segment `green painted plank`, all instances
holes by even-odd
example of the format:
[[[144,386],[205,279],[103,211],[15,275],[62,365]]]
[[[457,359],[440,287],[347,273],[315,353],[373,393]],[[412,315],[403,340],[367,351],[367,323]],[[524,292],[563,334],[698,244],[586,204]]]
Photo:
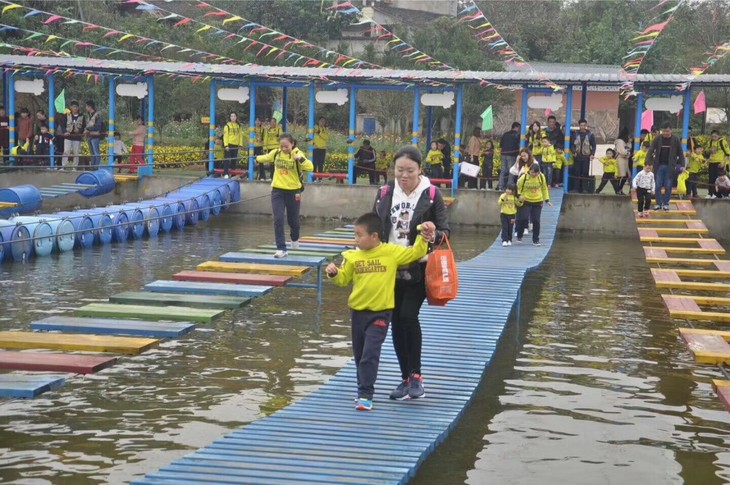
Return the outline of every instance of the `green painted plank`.
[[[125,305],[94,303],[80,308],[75,311],[76,315],[81,316],[112,317],[137,318],[152,319],[172,321],[190,321],[208,323],[225,312],[222,310],[200,309],[187,307],[173,306],[158,307],[139,305]]]
[[[336,247],[320,247],[323,245],[314,245],[317,247],[307,246],[300,246],[300,248],[296,250],[292,250],[288,247],[287,252],[294,255],[296,251],[297,255],[330,254],[328,255],[338,256],[347,249],[344,247],[340,248]],[[276,246],[272,244],[273,245],[261,245],[257,248],[268,250],[267,252],[271,254],[276,251]]]
[[[110,303],[139,305],[160,306],[183,306],[197,308],[222,309],[233,309],[242,307],[250,303],[251,298],[236,297],[221,295],[202,295],[148,292],[124,292],[111,296],[109,299]]]
[[[298,250],[287,250],[288,254],[300,256],[311,256],[322,257],[331,260],[340,255],[339,251],[336,253],[328,252],[314,251]],[[255,253],[260,254],[273,254],[275,250],[262,248],[248,248],[244,249],[241,249],[241,252]]]

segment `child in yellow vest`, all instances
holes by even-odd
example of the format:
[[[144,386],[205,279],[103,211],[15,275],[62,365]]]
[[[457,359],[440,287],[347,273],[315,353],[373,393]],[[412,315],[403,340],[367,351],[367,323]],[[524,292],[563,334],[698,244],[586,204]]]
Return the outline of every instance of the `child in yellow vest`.
[[[699,180],[699,172],[706,162],[703,153],[703,147],[697,143],[694,148],[694,153],[690,154],[688,167],[687,168],[688,175],[687,188],[687,194],[691,197],[698,197],[697,187]]]
[[[427,175],[432,178],[443,178],[443,153],[438,149],[438,145],[435,141],[431,143],[431,147],[425,159]]]
[[[517,209],[523,205],[523,203],[515,194],[515,187],[513,184],[509,184],[506,188],[504,193],[500,197],[498,201],[500,209],[500,216],[502,228],[501,236],[502,240],[502,246],[504,247],[512,245],[512,238],[514,225]]]
[[[355,242],[358,249],[343,252],[343,264],[339,268],[332,262],[326,268],[327,277],[338,286],[347,286],[352,283],[353,289],[348,300],[348,305],[351,310],[351,330],[353,351],[357,373],[358,398],[356,409],[362,411],[369,411],[373,409],[374,385],[376,381],[382,345],[386,337],[395,302],[395,280],[398,267],[404,266],[420,259],[427,253],[428,247],[427,241],[434,241],[436,226],[431,222],[421,223],[421,231],[412,247],[408,247],[382,242],[383,222],[377,214],[369,213],[361,216],[354,223]]]
[[[618,170],[618,161],[616,158],[616,151],[610,148],[606,150],[606,156],[600,158],[600,162],[603,166],[604,172],[601,183],[595,193],[599,194],[610,180],[616,195],[619,195],[619,186],[616,177]]]
[[[633,155],[634,166],[637,170],[637,172],[642,170],[646,162],[646,158],[650,147],[650,143],[645,141],[641,145],[641,146],[639,151]]]
[[[542,148],[542,171],[545,175],[547,183],[549,187],[555,187],[553,179],[554,171],[554,166],[557,156],[556,151],[548,137],[541,138]]]

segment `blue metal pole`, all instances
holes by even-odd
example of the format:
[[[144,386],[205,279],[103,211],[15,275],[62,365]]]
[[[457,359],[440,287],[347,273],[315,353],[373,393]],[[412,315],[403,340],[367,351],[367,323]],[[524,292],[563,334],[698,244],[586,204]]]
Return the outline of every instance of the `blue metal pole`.
[[[309,84],[309,95],[308,118],[308,129],[307,133],[308,149],[308,157],[312,161],[314,145],[313,143],[315,120],[315,102],[316,92],[314,83]],[[310,172],[308,175],[308,180],[310,183],[314,181],[314,172]]]
[[[208,155],[208,173],[213,175],[215,167],[215,146],[216,108],[217,84],[215,79],[210,81],[209,92],[209,137],[208,146],[209,150]]]
[[[587,98],[587,94],[588,90],[587,83],[583,82],[581,85],[581,100],[580,119],[586,119]]]
[[[48,77],[48,111],[49,133],[55,137],[55,76],[51,73]],[[49,153],[50,167],[55,168],[55,144],[50,142]]]
[[[636,100],[637,104],[635,116],[635,122],[634,133],[633,148],[634,154],[638,153],[641,147],[640,144],[642,113],[643,115],[644,96],[642,91],[637,94]],[[632,168],[632,179],[637,173],[637,167],[634,165]]]
[[[563,169],[563,192],[568,194],[569,188],[569,172],[570,168],[567,163],[573,158],[570,147],[571,137],[572,112],[573,110],[573,85],[568,85],[566,92],[567,99],[566,102],[566,118],[564,130],[564,152],[566,163]]]
[[[520,123],[521,123],[520,146],[521,148],[526,146],[526,134],[529,127],[527,126],[528,112],[528,102],[529,90],[527,84],[524,84],[522,90],[522,95],[521,116]]]
[[[688,151],[689,141],[688,139],[689,135],[690,115],[691,103],[692,97],[691,86],[688,86],[685,91],[684,96],[683,116],[682,135],[682,141],[683,151],[686,152]]]
[[[147,113],[147,167],[141,167],[145,171],[139,175],[152,175],[154,168],[154,107],[155,101],[154,78],[150,76],[147,79],[148,94]]]
[[[281,121],[282,132],[287,132],[287,121],[288,91],[288,87],[283,87],[282,90],[282,123]]]
[[[455,129],[454,148],[454,158],[452,162],[453,174],[451,192],[452,197],[455,197],[458,187],[458,182],[460,169],[461,149],[461,138],[463,109],[463,85],[459,84],[457,88]]]
[[[16,124],[15,113],[16,109],[15,102],[15,77],[13,71],[8,74],[8,102],[7,111],[9,122],[9,153],[12,153],[12,149],[16,146],[17,140]],[[12,167],[15,163],[15,159],[10,156],[9,163]]]
[[[116,79],[112,77],[109,77],[109,111],[107,144],[108,158],[108,163],[113,173],[114,165],[114,136],[115,128],[116,106],[115,98],[116,96]]]
[[[9,73],[5,72],[4,71],[2,75],[3,91],[3,106],[8,107],[9,105]]]
[[[417,146],[419,142],[420,128],[420,87],[416,86],[414,93],[413,119],[412,140],[412,144]]]
[[[349,184],[355,184],[354,165],[354,160],[355,148],[354,144],[355,140],[356,118],[356,100],[357,90],[353,85],[350,89],[350,101],[349,120],[348,143],[348,180]]]
[[[256,118],[256,104],[257,84],[253,83],[249,83],[249,142],[248,177],[249,180],[253,181],[255,174],[255,160],[254,149],[256,133],[256,124],[255,126]]]
[[[429,150],[431,145],[432,139],[433,112],[433,107],[429,106],[427,110],[427,123],[426,138],[427,136],[426,145],[426,149]]]

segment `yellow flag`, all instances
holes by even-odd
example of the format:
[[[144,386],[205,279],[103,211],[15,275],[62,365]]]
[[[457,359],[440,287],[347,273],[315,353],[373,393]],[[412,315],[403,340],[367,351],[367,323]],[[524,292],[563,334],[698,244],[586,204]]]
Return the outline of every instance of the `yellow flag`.
[[[230,22],[233,22],[242,20],[243,19],[239,16],[233,16],[233,17],[226,19],[221,23],[224,25],[225,25]]]
[[[201,32],[206,31],[212,28],[212,26],[210,25],[204,25],[206,26],[202,27],[196,31],[196,33],[200,33]]]
[[[53,35],[49,35],[45,42],[47,42],[46,43],[57,39],[60,37]]]
[[[135,37],[135,35],[131,34],[126,34],[117,41],[122,42],[125,40]]]
[[[3,8],[2,13],[3,15],[8,11],[19,8],[22,6],[15,4],[10,4]]]

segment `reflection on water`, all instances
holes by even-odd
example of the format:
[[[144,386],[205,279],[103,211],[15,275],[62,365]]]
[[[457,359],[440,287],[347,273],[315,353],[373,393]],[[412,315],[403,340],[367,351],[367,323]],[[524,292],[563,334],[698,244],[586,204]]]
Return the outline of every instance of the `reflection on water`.
[[[718,377],[714,368],[695,364],[669,318],[646,265],[639,245],[635,241],[599,240],[568,236],[560,238],[545,264],[525,280],[520,323],[509,327],[475,402],[445,444],[424,464],[414,484],[499,483],[583,484],[587,483],[650,484],[678,483],[699,484],[725,483],[730,480],[730,418],[711,389],[709,377]]]
[[[72,376],[62,388],[33,400],[0,400],[0,483],[55,484],[121,483],[156,469],[251,421],[281,408],[312,391],[350,360],[349,317],[346,307],[348,290],[327,286],[321,311],[317,311],[315,291],[304,289],[278,289],[247,307],[231,312],[179,340],[170,341],[139,356],[121,357],[119,364],[95,375]],[[69,311],[85,303],[106,300],[110,294],[136,290],[156,279],[167,279],[175,272],[190,269],[225,252],[273,242],[271,219],[227,215],[153,239],[101,247],[34,260],[26,264],[0,265],[0,330],[28,330],[30,321]],[[472,258],[493,240],[496,230],[459,230],[454,238],[455,249],[461,258]],[[338,223],[306,222],[301,230],[307,235],[335,227]]]

